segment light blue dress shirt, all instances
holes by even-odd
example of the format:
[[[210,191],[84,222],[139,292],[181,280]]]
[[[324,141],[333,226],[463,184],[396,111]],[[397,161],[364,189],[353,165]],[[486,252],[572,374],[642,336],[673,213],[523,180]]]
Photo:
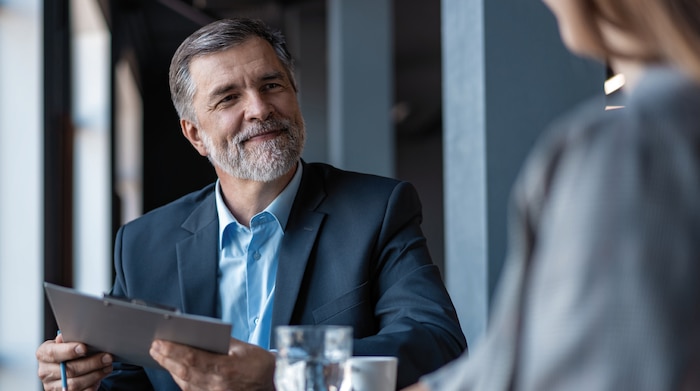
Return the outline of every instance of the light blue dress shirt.
[[[270,344],[272,313],[274,299],[279,247],[281,242],[294,199],[298,190],[302,174],[302,165],[298,163],[295,175],[283,191],[262,211],[251,218],[249,228],[237,222],[225,204],[221,193],[220,182],[216,182],[216,203],[219,222],[219,294],[218,309],[221,319],[232,324],[232,337],[268,349]]]

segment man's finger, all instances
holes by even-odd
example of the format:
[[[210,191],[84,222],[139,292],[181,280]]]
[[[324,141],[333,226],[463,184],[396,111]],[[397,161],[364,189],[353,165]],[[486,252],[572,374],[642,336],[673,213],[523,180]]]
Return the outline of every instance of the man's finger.
[[[157,340],[152,343],[150,353],[153,358],[164,368],[169,371],[178,385],[184,389],[201,389],[206,390],[211,388],[206,385],[212,382],[219,380],[219,375],[216,370],[216,355],[220,358],[223,356],[200,350],[189,346],[162,340]],[[184,387],[185,383],[188,387]]]
[[[106,368],[111,368],[113,360],[111,354],[100,353],[92,356],[72,361],[66,362],[66,372],[69,377],[79,377],[94,372],[103,372]]]
[[[192,360],[187,357],[192,354],[182,345],[165,341],[156,340],[152,344],[149,352],[152,357],[157,362],[165,369],[169,371],[171,374],[181,378],[184,380],[188,380],[189,373],[189,367],[188,363]]]
[[[112,370],[111,365],[103,368],[98,368],[90,372],[78,376],[74,376],[67,370],[67,382],[69,390],[90,390],[98,388],[102,379],[108,375]]]
[[[84,356],[87,351],[85,345],[81,343],[57,343],[53,340],[50,340],[43,343],[36,352],[37,359],[44,362],[55,363],[72,360]]]

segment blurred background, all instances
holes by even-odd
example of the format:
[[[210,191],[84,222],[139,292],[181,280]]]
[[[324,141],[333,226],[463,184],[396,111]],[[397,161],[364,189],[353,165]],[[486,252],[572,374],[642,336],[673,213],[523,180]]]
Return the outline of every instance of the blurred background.
[[[506,215],[509,190],[532,143],[551,120],[585,97],[603,93],[604,68],[571,56],[560,43],[554,19],[537,0],[0,0],[0,390],[40,390],[33,351],[43,340],[54,337],[57,327],[43,296],[43,280],[97,294],[110,290],[112,279],[112,241],[118,226],[215,179],[210,163],[196,153],[182,135],[169,95],[167,72],[171,56],[184,38],[209,21],[236,16],[256,17],[283,31],[296,61],[299,96],[309,135],[304,160],[328,162],[342,168],[395,177],[415,184],[425,207],[423,228],[434,260],[441,268],[471,347],[475,346],[483,332],[506,249]]]

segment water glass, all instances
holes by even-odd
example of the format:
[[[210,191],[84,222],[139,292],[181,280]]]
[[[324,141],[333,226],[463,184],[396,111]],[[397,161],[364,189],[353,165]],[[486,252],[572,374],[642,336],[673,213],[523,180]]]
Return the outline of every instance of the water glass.
[[[275,386],[278,391],[339,391],[345,379],[345,367],[347,360],[352,354],[352,327],[348,326],[278,326],[275,330],[275,335],[277,352],[275,376]]]

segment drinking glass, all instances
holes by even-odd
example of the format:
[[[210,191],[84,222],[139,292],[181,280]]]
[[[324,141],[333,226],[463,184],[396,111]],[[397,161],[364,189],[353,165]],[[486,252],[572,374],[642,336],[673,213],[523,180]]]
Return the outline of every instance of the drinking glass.
[[[279,326],[275,328],[275,333],[277,353],[275,376],[275,386],[278,391],[339,391],[345,378],[345,367],[347,360],[352,354],[352,326],[305,326]]]

